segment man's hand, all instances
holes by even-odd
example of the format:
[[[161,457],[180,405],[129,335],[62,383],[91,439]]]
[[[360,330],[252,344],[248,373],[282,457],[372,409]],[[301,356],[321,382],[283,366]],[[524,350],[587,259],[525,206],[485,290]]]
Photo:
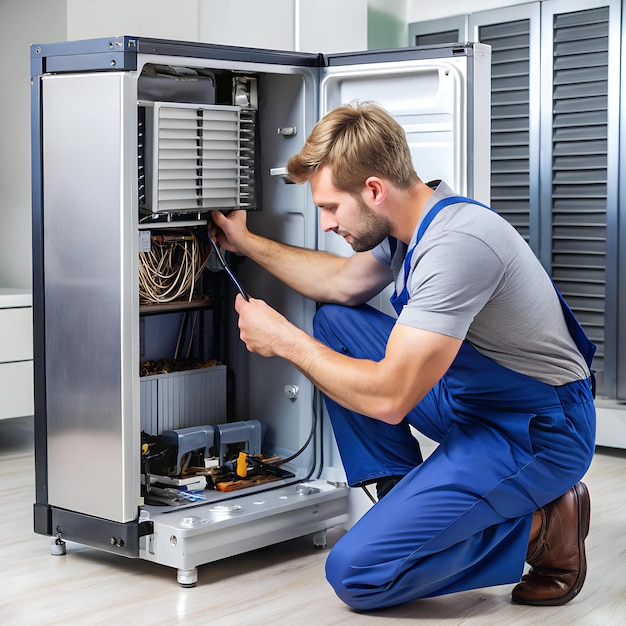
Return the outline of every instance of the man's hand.
[[[231,252],[240,253],[245,253],[244,248],[244,244],[246,237],[250,234],[247,228],[247,214],[245,210],[239,210],[231,212],[226,216],[220,211],[216,210],[211,213],[213,223],[210,234],[213,238],[217,240],[221,247]]]
[[[294,326],[284,317],[262,300],[251,298],[247,303],[241,295],[237,295],[235,302],[235,308],[240,317],[238,322],[240,333],[240,337],[249,351],[265,357],[274,356],[284,356],[289,347],[297,340],[296,336],[302,332]]]

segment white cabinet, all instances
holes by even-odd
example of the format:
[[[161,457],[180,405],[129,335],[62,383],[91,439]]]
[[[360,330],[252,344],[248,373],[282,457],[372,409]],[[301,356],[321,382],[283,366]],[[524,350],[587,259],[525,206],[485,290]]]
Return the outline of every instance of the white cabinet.
[[[30,291],[24,290],[0,288],[0,419],[32,415],[34,411],[33,402],[33,359],[32,322],[32,301]]]

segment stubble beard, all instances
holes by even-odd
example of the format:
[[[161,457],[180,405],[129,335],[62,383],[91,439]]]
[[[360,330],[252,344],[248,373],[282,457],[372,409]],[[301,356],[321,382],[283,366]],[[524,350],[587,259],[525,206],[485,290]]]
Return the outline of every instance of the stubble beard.
[[[359,235],[352,235],[353,240],[350,245],[355,252],[362,252],[370,250],[374,248],[390,235],[390,225],[387,219],[374,213],[359,196],[357,201],[359,216],[361,226]]]

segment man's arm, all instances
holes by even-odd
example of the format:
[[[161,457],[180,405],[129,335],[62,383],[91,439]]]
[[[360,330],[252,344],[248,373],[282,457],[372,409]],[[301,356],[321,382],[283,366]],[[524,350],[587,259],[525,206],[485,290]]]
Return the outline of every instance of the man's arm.
[[[296,367],[327,396],[349,409],[388,423],[398,424],[417,404],[450,367],[461,345],[462,340],[400,324],[394,326],[387,345],[385,357],[379,362],[353,358],[335,352],[293,325],[261,300],[251,300],[247,304],[239,295],[236,300],[236,309],[239,314],[240,335],[249,350],[265,356],[279,356],[289,361]]]
[[[393,279],[390,268],[378,262],[370,252],[357,253],[347,258],[325,252],[296,247],[274,241],[250,232],[246,226],[246,211],[236,211],[226,216],[217,211],[213,213],[213,221],[220,230],[217,241],[227,250],[244,254],[298,293],[319,302],[331,302],[349,305],[356,305],[367,301],[382,290]]]

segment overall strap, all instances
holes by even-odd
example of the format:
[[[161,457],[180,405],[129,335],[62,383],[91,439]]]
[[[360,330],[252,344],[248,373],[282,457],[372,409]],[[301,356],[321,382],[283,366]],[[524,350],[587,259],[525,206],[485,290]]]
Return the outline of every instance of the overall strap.
[[[428,227],[439,212],[444,208],[452,204],[464,202],[479,205],[491,210],[491,208],[473,199],[462,196],[450,196],[438,201],[429,211],[420,225],[417,236],[417,244]],[[397,248],[397,239],[390,236],[386,239],[388,239],[391,257],[393,257]],[[408,253],[412,256],[412,250]]]
[[[418,243],[426,230],[434,219],[442,209],[452,204],[461,203],[468,203],[478,205],[493,211],[494,210],[490,207],[473,199],[462,196],[455,196],[457,195],[444,198],[438,202],[432,207],[424,218],[418,230],[416,243]]]
[[[406,283],[410,270],[413,253],[425,232],[439,212],[450,205],[460,203],[469,203],[478,205],[490,210],[494,210],[489,207],[475,200],[457,195],[444,198],[438,201],[428,212],[420,224],[416,238],[415,246],[407,253],[404,263],[404,278]]]

